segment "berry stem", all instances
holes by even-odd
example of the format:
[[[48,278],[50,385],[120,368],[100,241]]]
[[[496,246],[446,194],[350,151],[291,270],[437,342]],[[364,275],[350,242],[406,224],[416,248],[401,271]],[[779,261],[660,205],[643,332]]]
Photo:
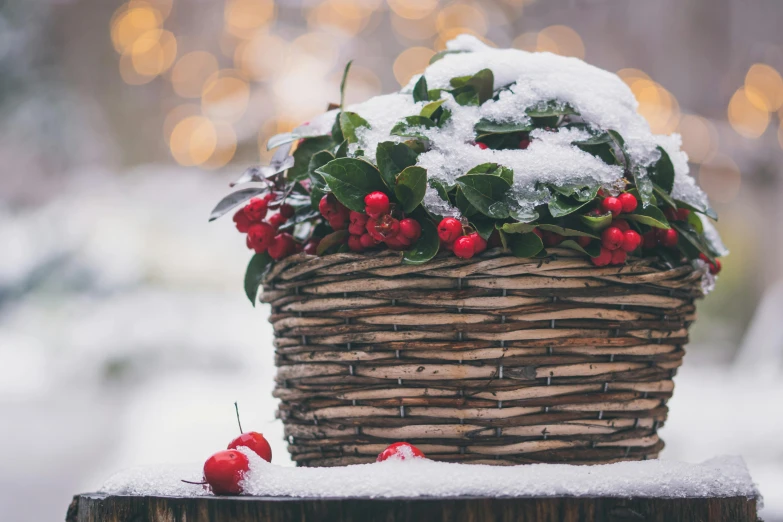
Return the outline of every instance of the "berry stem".
[[[238,409],[238,403],[235,401],[234,403],[238,425],[240,432],[240,434],[243,434],[244,432],[241,425],[240,417]]]
[[[209,483],[205,481],[201,482],[188,481],[188,480],[181,479],[181,482],[194,485],[205,485]]]

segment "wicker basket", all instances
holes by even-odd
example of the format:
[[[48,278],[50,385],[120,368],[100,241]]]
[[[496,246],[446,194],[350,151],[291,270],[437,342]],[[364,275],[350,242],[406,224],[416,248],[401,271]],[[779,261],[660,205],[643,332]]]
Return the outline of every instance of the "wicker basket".
[[[652,259],[629,259],[628,265],[598,268],[572,250],[549,249],[546,259],[519,259],[495,249],[468,261],[444,254],[423,265],[403,265],[399,252],[385,251],[373,255],[339,254],[317,257],[298,254],[278,263],[264,280],[263,302],[271,303],[278,370],[275,392],[293,460],[303,466],[331,466],[370,462],[390,443],[403,440],[415,444],[431,459],[472,463],[507,464],[554,462],[589,464],[655,458],[665,444],[656,433],[666,418],[676,369],[680,366],[694,313],[694,299],[701,296],[700,273],[688,265],[672,269],[659,268]]]

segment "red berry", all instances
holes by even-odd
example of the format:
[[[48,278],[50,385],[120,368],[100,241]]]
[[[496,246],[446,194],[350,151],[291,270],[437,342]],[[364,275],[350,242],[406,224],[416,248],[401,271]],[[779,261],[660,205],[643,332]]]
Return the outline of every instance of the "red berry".
[[[627,258],[627,252],[621,249],[617,249],[611,253],[611,264],[615,265],[624,264]]]
[[[333,214],[338,211],[337,202],[336,198],[330,193],[323,196],[319,203],[319,210],[322,216],[327,219]]]
[[[214,454],[205,462],[203,470],[205,479],[210,486],[214,494],[219,495],[237,495],[243,492],[240,484],[249,468],[249,462],[247,457],[241,452],[234,450],[224,450]]]
[[[709,266],[709,270],[711,274],[716,275],[721,271],[722,267],[720,260],[716,258],[714,263],[710,261],[708,257],[704,254],[700,252],[699,258],[706,262]]]
[[[275,232],[273,227],[267,223],[263,222],[251,226],[248,231],[247,242],[248,246],[258,253],[263,253],[269,248],[273,240]]]
[[[295,241],[289,233],[282,233],[275,236],[274,239],[269,246],[268,251],[269,255],[275,260],[279,260],[292,254],[295,249]]]
[[[363,248],[368,249],[373,247],[377,245],[377,243],[368,233],[364,232],[360,237],[360,241]]]
[[[536,228],[535,228],[531,231],[540,238],[543,239],[543,235],[544,235],[540,229]]]
[[[404,250],[410,246],[410,240],[406,238],[399,233],[396,237],[389,237],[384,240],[385,244],[392,250]]]
[[[601,208],[606,212],[611,212],[615,216],[619,215],[622,211],[622,204],[618,198],[610,196],[601,201]]]
[[[473,240],[470,236],[464,235],[459,237],[454,241],[453,250],[456,256],[464,259],[468,259],[472,258],[475,253],[475,245]]]
[[[371,217],[377,218],[384,214],[388,213],[390,209],[390,202],[388,196],[382,192],[377,191],[367,194],[364,199],[365,205],[365,212]]]
[[[583,248],[586,248],[591,242],[591,238],[587,236],[578,236],[576,239],[577,243]]]
[[[399,221],[400,234],[409,239],[413,242],[417,241],[421,235],[421,225],[415,220],[411,218],[405,218]]]
[[[369,218],[369,216],[363,213],[354,211],[350,211],[349,216],[350,225],[349,226],[349,232],[353,226],[357,230],[361,228],[363,232],[350,232],[359,235],[363,234],[364,229]]]
[[[303,250],[306,254],[311,255],[316,255],[318,246],[320,242],[320,238],[313,238],[307,242],[304,246]]]
[[[626,252],[631,252],[637,249],[642,241],[641,236],[636,232],[632,230],[628,230],[624,232],[624,237],[623,241],[621,245],[622,250]]]
[[[531,142],[529,139],[522,139],[519,143],[519,149],[527,149]]]
[[[691,211],[689,209],[681,208],[677,210],[677,219],[680,221],[687,221]]]
[[[244,207],[245,214],[249,220],[253,222],[257,222],[261,220],[266,216],[268,208],[267,203],[264,199],[254,198]]]
[[[646,249],[650,249],[654,248],[658,245],[658,241],[655,230],[651,230],[642,235],[643,243],[643,247]]]
[[[268,442],[262,434],[257,432],[245,432],[231,441],[227,449],[231,450],[243,446],[248,448],[260,456],[260,457],[268,462],[272,462],[272,451]]]
[[[627,213],[631,213],[637,208],[638,204],[637,200],[634,195],[626,192],[619,195],[617,199],[620,201],[622,208],[622,212]]]
[[[379,462],[385,461],[389,459],[402,460],[417,458],[425,458],[423,452],[416,447],[406,442],[398,442],[390,445],[383,451],[378,456],[376,461]]]
[[[621,245],[624,239],[624,235],[620,228],[613,226],[611,226],[603,231],[601,239],[603,247],[609,250],[614,250],[618,249]]]
[[[620,229],[620,230],[624,232],[630,230],[630,226],[627,221],[626,221],[622,219],[615,219],[611,224],[611,225],[616,227]]]
[[[252,223],[245,213],[243,208],[234,214],[233,219],[234,222],[238,231],[242,233],[247,233]]]
[[[267,219],[269,224],[276,229],[283,225],[287,221],[286,217],[279,213],[278,214],[274,214]]]
[[[295,211],[294,207],[288,204],[282,204],[279,209],[279,213],[287,219],[291,218],[295,213]]]
[[[270,192],[265,195],[263,199],[268,203],[273,201],[275,200],[277,195],[276,194],[275,192]]]
[[[595,266],[606,266],[611,262],[612,258],[612,252],[604,247],[601,247],[599,256],[591,257],[591,260]]]
[[[376,228],[384,239],[393,238],[399,234],[400,230],[400,225],[399,221],[388,214],[384,214],[377,222]]]
[[[548,231],[544,231],[542,239],[545,246],[553,247],[561,243],[564,239],[562,235],[552,232]]]
[[[348,246],[350,250],[356,252],[360,252],[365,249],[361,243],[359,235],[350,235],[348,238]]]
[[[346,214],[338,211],[330,215],[328,219],[329,225],[335,230],[343,230],[348,228],[348,220]]]
[[[675,247],[678,242],[679,236],[677,231],[673,229],[659,229],[657,232],[657,236],[658,240],[663,246],[668,247]]]
[[[444,248],[453,252],[453,250],[454,242],[446,242],[442,240],[440,242],[440,247],[443,248]]]
[[[438,224],[438,234],[441,240],[447,243],[453,243],[462,233],[462,225],[459,220],[452,217],[446,217]]]
[[[676,209],[670,207],[666,207],[663,212],[666,219],[670,221],[674,221],[678,220],[678,214]]]
[[[378,220],[374,218],[369,218],[366,225],[366,229],[368,234],[377,242],[383,241],[384,237],[378,229]]]
[[[485,143],[481,142],[477,142],[476,145],[479,149],[484,150],[488,148],[488,145]]]
[[[471,233],[467,236],[473,239],[474,247],[475,254],[478,254],[486,250],[487,246],[487,242],[476,232]]]

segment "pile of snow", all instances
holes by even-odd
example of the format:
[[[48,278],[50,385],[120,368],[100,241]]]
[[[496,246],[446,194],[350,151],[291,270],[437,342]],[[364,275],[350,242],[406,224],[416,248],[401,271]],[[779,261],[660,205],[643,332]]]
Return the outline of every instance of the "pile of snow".
[[[417,497],[426,496],[445,497],[468,496],[495,497],[584,496],[633,497],[664,497],[668,498],[754,496],[758,494],[743,460],[738,457],[717,457],[700,464],[655,460],[592,466],[578,466],[554,464],[536,464],[504,467],[437,462],[426,459],[390,460],[378,463],[329,468],[292,468],[270,464],[245,448],[240,448],[250,459],[250,469],[244,481],[245,494],[257,496],[328,498],[333,497]],[[196,481],[201,479],[200,464],[191,466],[134,468],[115,475],[100,489],[102,493],[124,495],[155,495],[196,496],[209,494],[202,486],[183,483],[181,479]]]

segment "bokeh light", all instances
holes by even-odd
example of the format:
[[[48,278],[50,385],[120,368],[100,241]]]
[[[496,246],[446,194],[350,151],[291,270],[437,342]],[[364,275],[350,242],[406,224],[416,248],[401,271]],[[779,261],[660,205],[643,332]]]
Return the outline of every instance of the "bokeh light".
[[[237,137],[233,128],[228,123],[213,122],[216,135],[216,141],[214,150],[204,162],[201,166],[207,169],[217,169],[229,163],[236,153],[237,145]]]
[[[116,11],[110,23],[110,30],[112,42],[116,51],[122,55],[128,53],[136,40],[143,35],[155,30],[160,30],[163,21],[163,17],[160,12],[149,4],[143,4],[132,7],[126,4]]]
[[[382,91],[382,83],[378,75],[372,70],[357,64],[353,64],[350,70],[350,78],[346,85],[345,96],[346,104],[358,103],[366,100],[371,97],[379,95]],[[338,85],[342,76],[342,71],[337,71],[328,78],[331,84]]]
[[[675,131],[679,122],[680,110],[678,102],[670,92],[654,81],[638,78],[629,85],[639,104],[638,111],[648,122],[652,131],[657,134],[669,134]]]
[[[199,104],[193,103],[187,103],[178,105],[171,109],[166,115],[163,122],[163,135],[166,143],[169,143],[171,139],[171,134],[178,123],[188,117],[201,115],[201,108]]]
[[[212,119],[224,122],[233,122],[239,120],[244,114],[247,109],[250,91],[248,83],[237,70],[222,70],[215,73],[204,82],[201,99],[202,103],[202,112]]]
[[[390,18],[392,28],[396,34],[411,40],[428,40],[437,34],[436,21],[436,14],[433,12],[421,18],[413,19],[406,18],[399,16],[395,13],[391,13]]]
[[[547,51],[558,55],[576,57],[582,59],[585,57],[585,48],[581,36],[573,29],[564,25],[552,25],[540,31],[537,36],[537,51]]]
[[[172,131],[169,142],[170,151],[175,160],[182,166],[196,166],[205,163],[213,154],[217,145],[217,132],[214,124],[207,118],[203,116],[190,116],[178,122]]]
[[[702,164],[699,169],[698,180],[701,187],[707,194],[711,201],[719,203],[727,203],[732,201],[738,194],[741,184],[741,174],[738,166],[730,157],[724,154],[720,153],[710,160]]]
[[[224,12],[224,17],[226,30],[231,34],[241,38],[250,38],[255,31],[272,21],[275,17],[276,11],[275,5],[273,0],[226,0]]]
[[[136,72],[140,75],[154,77],[161,74],[170,68],[177,54],[177,42],[175,36],[169,30],[157,31],[153,30],[140,35],[133,43],[130,49],[131,61]]]
[[[132,56],[128,54],[125,54],[120,57],[119,64],[119,70],[122,80],[129,85],[142,85],[150,82],[157,77],[139,74],[136,70],[133,63]]]
[[[422,73],[435,53],[433,50],[425,47],[412,47],[400,53],[394,62],[393,67],[393,73],[400,85],[406,85],[413,75]]]
[[[436,28],[438,32],[438,37],[435,43],[435,49],[441,49],[445,48],[445,43],[459,35],[464,33],[479,37],[485,37],[487,30],[487,18],[485,13],[479,4],[474,4],[459,2],[444,7],[438,14],[436,18]]]
[[[755,139],[759,137],[764,133],[770,122],[770,116],[768,112],[764,107],[764,102],[757,93],[753,91],[749,91],[742,87],[737,90],[732,97],[729,103],[728,110],[728,120],[733,129],[739,134],[747,138]]]
[[[759,103],[759,97],[763,100],[762,103],[770,113],[779,109],[783,106],[783,79],[779,73],[769,65],[758,63],[751,66],[748,71],[745,78],[745,86],[746,92],[752,92],[756,96],[749,98],[755,105]]]
[[[684,114],[680,120],[678,131],[681,135],[682,139],[682,148],[688,154],[690,163],[701,163],[711,160],[716,154],[718,147],[718,134],[713,124],[708,120],[700,116],[691,114]]]
[[[517,36],[512,42],[511,46],[514,48],[530,52],[534,52],[537,50],[538,40],[538,32],[527,32]]]
[[[254,81],[264,81],[284,72],[288,53],[288,45],[286,41],[278,36],[267,32],[259,31],[249,40],[237,46],[234,56],[234,65],[236,69],[240,70]]]
[[[217,58],[209,52],[203,51],[193,51],[182,56],[174,66],[171,72],[170,80],[175,93],[180,96],[186,98],[200,98],[205,81],[216,73],[219,67]]]
[[[393,13],[402,18],[410,20],[420,20],[432,14],[438,6],[438,0],[386,0]]]
[[[359,1],[337,0],[327,0],[308,10],[307,17],[308,27],[313,30],[335,31],[342,34],[352,36],[357,34],[366,27],[371,10],[366,10]]]

